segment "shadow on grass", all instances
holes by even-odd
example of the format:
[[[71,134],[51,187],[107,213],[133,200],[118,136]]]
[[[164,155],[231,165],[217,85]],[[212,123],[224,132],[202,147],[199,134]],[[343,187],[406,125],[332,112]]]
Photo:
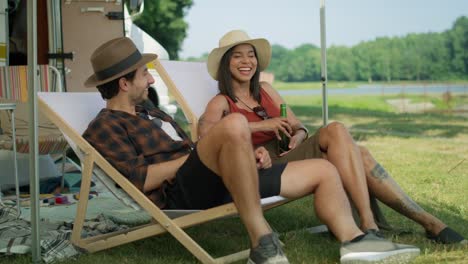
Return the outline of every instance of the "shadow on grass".
[[[455,116],[446,114],[428,113],[393,113],[384,111],[380,111],[330,105],[329,108],[329,119],[338,121],[351,119],[359,121],[355,124],[350,124],[343,121],[346,126],[350,127],[354,137],[363,138],[370,135],[377,136],[386,136],[390,135],[403,138],[416,137],[443,137],[450,138],[458,136],[460,134],[468,132],[468,127],[465,117]],[[298,118],[304,121],[308,127],[314,130],[318,128],[318,126],[309,125],[314,121],[320,122],[322,114],[321,107],[315,106],[294,106],[293,104],[292,108]]]

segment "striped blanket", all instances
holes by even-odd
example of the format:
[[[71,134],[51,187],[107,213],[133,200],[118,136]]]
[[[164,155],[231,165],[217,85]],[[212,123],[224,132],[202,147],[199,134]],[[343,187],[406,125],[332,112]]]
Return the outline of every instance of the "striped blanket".
[[[0,98],[8,99],[21,102],[27,102],[28,96],[28,90],[27,66],[9,66],[7,74],[7,68],[4,66],[0,68]],[[39,78],[39,91],[49,91],[49,78],[48,65],[37,65],[40,73]],[[9,85],[7,87],[7,76],[9,81]]]
[[[46,263],[52,263],[65,260],[66,259],[75,258],[84,252],[80,249],[72,245],[70,241],[73,223],[66,222],[60,223],[53,223],[42,220],[40,223],[40,243],[42,260]],[[16,254],[25,254],[31,252],[31,224],[27,221],[19,218],[15,209],[8,207],[0,206],[0,256]],[[97,235],[115,231],[128,229],[126,225],[118,225],[100,214],[96,219],[86,220],[83,232],[84,237]]]
[[[9,66],[8,69],[4,66],[0,68],[0,101],[16,102],[15,118],[16,124],[16,144],[18,153],[29,153],[29,138],[28,134],[29,126],[29,113],[27,112],[28,106],[27,104],[28,94],[27,66]],[[46,117],[39,116],[39,154],[62,154],[67,147],[67,143],[57,128],[48,121]],[[4,111],[0,111],[0,149],[12,150],[11,129],[11,113]],[[52,87],[49,82],[49,77],[48,65],[39,65],[39,80],[38,91],[50,91]]]

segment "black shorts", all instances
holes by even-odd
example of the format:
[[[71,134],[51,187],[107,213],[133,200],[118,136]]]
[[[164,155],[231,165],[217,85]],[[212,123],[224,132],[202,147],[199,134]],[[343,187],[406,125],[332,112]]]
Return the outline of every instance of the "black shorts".
[[[206,209],[221,205],[232,201],[228,191],[224,185],[220,177],[202,163],[195,148],[191,153],[185,163],[178,170],[173,184],[169,184],[166,189],[167,201],[166,209]],[[286,163],[274,164],[271,168],[259,170],[259,190],[261,198],[269,197],[279,195],[281,184],[281,175],[286,167]]]

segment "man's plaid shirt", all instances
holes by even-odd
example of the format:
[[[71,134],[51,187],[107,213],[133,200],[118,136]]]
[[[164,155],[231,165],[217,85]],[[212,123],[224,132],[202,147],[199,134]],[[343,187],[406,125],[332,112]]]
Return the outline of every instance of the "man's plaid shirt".
[[[171,123],[183,140],[181,141],[175,141],[167,134],[154,122],[139,115],[133,115],[126,112],[107,109],[102,109],[95,119],[90,123],[83,136],[97,151],[136,186],[142,192],[147,173],[148,165],[173,160],[189,153],[194,145],[183,130],[179,127],[171,117],[160,110],[156,109],[147,112],[152,116]],[[164,208],[166,203],[165,194],[165,188],[169,182],[165,182],[157,189],[144,194],[159,207]],[[137,107],[137,112],[139,113],[147,111],[142,108]]]

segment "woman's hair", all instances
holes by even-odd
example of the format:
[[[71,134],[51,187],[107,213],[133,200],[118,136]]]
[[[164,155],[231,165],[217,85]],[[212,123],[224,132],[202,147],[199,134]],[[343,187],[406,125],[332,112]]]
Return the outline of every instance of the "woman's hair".
[[[121,78],[124,78],[130,81],[134,80],[136,74],[136,70],[133,71],[125,75],[106,83],[97,86],[98,91],[100,92],[103,99],[110,99],[117,95],[119,91],[119,83],[118,83]]]
[[[225,53],[221,59],[219,66],[218,73],[218,88],[221,95],[226,95],[230,98],[235,102],[237,102],[237,98],[234,94],[232,84],[232,76],[230,70],[230,59],[231,59],[234,47],[232,47]],[[258,67],[257,67],[256,71],[250,81],[250,92],[255,100],[260,103],[261,102],[260,89],[260,84],[259,79],[260,73]],[[255,57],[258,59],[256,49],[252,46],[254,50]]]

